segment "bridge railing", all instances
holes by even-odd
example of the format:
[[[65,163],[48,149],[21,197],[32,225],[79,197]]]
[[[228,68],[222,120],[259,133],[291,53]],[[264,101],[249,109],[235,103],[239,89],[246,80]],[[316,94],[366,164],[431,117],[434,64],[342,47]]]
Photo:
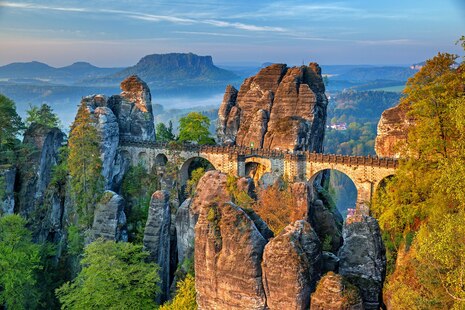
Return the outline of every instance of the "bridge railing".
[[[398,160],[393,158],[381,158],[377,156],[353,156],[334,154],[328,154],[305,151],[293,151],[275,150],[256,148],[251,148],[243,146],[198,145],[189,143],[178,144],[160,143],[142,140],[129,139],[120,139],[120,145],[125,146],[130,146],[146,148],[174,150],[192,152],[198,152],[222,154],[229,154],[249,156],[254,156],[270,158],[283,158],[287,157],[295,159],[304,157],[308,161],[325,163],[351,165],[358,165],[378,167],[389,168],[398,168]]]

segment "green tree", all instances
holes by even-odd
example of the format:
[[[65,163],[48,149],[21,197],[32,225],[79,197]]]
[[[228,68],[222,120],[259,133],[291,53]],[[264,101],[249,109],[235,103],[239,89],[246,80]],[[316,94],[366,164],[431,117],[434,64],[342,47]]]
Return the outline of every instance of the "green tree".
[[[33,123],[37,123],[45,126],[51,128],[60,126],[60,122],[58,116],[54,113],[52,108],[48,104],[43,104],[39,107],[30,105],[29,109],[27,112],[26,125],[29,126]]]
[[[68,145],[69,149],[68,164],[69,171],[71,178],[71,186],[79,217],[80,223],[86,227],[90,227],[92,224],[95,205],[99,200],[103,190],[103,176],[101,175],[102,163],[100,156],[100,135],[96,127],[96,120],[90,113],[85,104],[82,104],[79,108],[75,121],[72,125]]]
[[[38,298],[38,292],[36,288],[37,276],[37,272],[41,267],[40,250],[40,246],[32,243],[31,232],[25,227],[26,221],[18,215],[7,215],[0,218],[0,305],[6,306],[9,309],[32,309],[37,306]]]
[[[83,259],[81,261],[82,270],[72,282],[68,282],[55,291],[62,305],[62,309],[156,309],[154,300],[159,291],[159,280],[157,264],[145,262],[150,253],[142,250],[142,245],[135,245],[123,242],[105,241],[100,239],[86,246]]]
[[[210,135],[209,130],[210,122],[209,118],[197,112],[191,112],[186,116],[181,118],[179,122],[179,142],[193,142],[201,145],[210,144],[215,144],[214,139]]]
[[[173,126],[172,121],[169,121],[168,128],[164,123],[160,122],[156,127],[156,140],[159,142],[168,142],[173,141],[175,140],[175,136],[173,132]]]
[[[156,171],[146,172],[148,171],[140,164],[136,166],[131,166],[125,175],[122,184],[122,194],[125,198],[127,203],[127,211],[126,209],[127,218],[129,241],[137,243],[142,243],[146,221],[147,221],[148,210],[151,196],[154,192],[160,188]]]
[[[14,164],[16,159],[15,151],[17,150],[19,143],[17,136],[21,133],[24,128],[24,125],[20,117],[16,111],[16,107],[14,102],[8,98],[0,94],[0,163],[5,164]]]
[[[187,274],[186,279],[182,280],[177,283],[177,289],[176,294],[173,300],[167,303],[160,307],[160,310],[197,310],[195,283],[195,277],[191,274]]]
[[[407,141],[401,149],[404,157],[395,176],[379,193],[372,208],[373,213],[379,220],[387,248],[391,274],[388,278],[385,293],[388,297],[393,308],[406,309],[414,305],[418,309],[465,309],[465,290],[464,284],[465,257],[463,256],[465,235],[464,225],[465,197],[463,190],[465,183],[465,106],[465,63],[456,66],[457,55],[439,54],[428,62],[407,84],[405,95],[400,104],[405,105],[413,122],[409,130]]]
[[[187,181],[186,188],[186,193],[189,197],[190,195],[192,198],[195,193],[197,186],[198,183],[200,179],[205,173],[206,172],[204,168],[202,167],[200,167],[192,171],[191,178]]]

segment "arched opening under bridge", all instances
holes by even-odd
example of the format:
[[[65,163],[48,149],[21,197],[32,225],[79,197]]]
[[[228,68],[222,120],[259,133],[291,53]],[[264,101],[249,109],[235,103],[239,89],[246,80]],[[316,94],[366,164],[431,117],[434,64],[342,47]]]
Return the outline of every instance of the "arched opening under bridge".
[[[351,213],[355,210],[357,201],[358,190],[353,180],[345,173],[335,169],[324,169],[315,173],[309,180],[313,185],[315,189],[316,195],[315,199],[320,199],[326,207],[335,208],[337,209],[344,219]]]
[[[250,157],[245,159],[245,176],[253,179],[255,184],[258,185],[260,182],[262,180],[266,182],[265,179],[272,179],[267,177],[271,172],[271,162],[269,159],[258,157]]]

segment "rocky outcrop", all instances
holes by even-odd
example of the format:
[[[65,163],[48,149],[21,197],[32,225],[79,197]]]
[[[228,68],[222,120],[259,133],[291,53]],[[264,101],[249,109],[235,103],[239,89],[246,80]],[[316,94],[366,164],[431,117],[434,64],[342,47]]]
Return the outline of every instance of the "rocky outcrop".
[[[145,249],[150,252],[150,260],[158,264],[160,268],[159,273],[161,281],[160,287],[161,293],[158,300],[160,302],[167,300],[170,290],[170,269],[171,239],[170,235],[171,217],[171,209],[169,201],[169,193],[165,191],[156,191],[151,198],[147,222],[145,228],[143,242]]]
[[[16,168],[11,168],[0,171],[0,193],[4,194],[0,198],[0,216],[9,214],[13,214],[14,210],[15,203],[14,198],[14,187],[16,176]]]
[[[121,84],[122,93],[119,95],[115,95],[109,98],[108,105],[112,110],[118,121],[120,133],[120,137],[124,139],[148,141],[155,142],[155,137],[154,120],[151,101],[151,93],[146,83],[141,80],[138,76],[132,75],[124,80]]]
[[[343,234],[344,243],[340,250],[338,255],[340,259],[339,273],[345,277],[360,290],[360,293],[363,300],[365,309],[378,309],[382,303],[382,291],[386,270],[386,262],[385,251],[378,223],[375,219],[369,216],[360,215],[356,213],[355,215],[348,217],[344,225]]]
[[[289,225],[277,236],[268,243],[265,247],[262,264],[264,288],[267,300],[267,305],[269,309],[308,309],[310,301],[310,294],[314,289],[319,276],[319,264],[321,253],[321,245],[317,235],[313,230],[309,223],[303,220],[299,220],[294,223]]]
[[[237,134],[239,127],[240,115],[239,110],[236,106],[237,95],[238,91],[232,85],[228,85],[225,92],[222,103],[218,112],[217,129],[217,138],[221,141],[226,145],[230,145],[234,144],[235,138]]]
[[[50,182],[52,175],[52,170],[58,161],[59,149],[62,145],[65,138],[65,134],[57,128],[51,128],[34,123],[25,131],[23,143],[29,146],[34,150],[28,159],[28,164],[19,167],[20,179],[20,183],[18,206],[15,211],[27,217],[37,207],[43,203],[45,192]]]
[[[311,297],[311,304],[310,309],[315,310],[363,310],[363,304],[358,289],[341,276],[332,272],[328,272],[319,282],[316,290]]]
[[[109,97],[102,95],[93,95],[82,98],[81,104],[86,104],[89,111],[95,118],[97,122],[97,128],[101,137],[101,148],[102,172],[105,182],[105,189],[110,190],[119,191],[123,177],[129,166],[129,159],[124,157],[118,150],[119,141],[123,139],[155,142],[155,134],[151,101],[151,95],[148,86],[136,76],[130,76],[121,83],[122,94]]]
[[[320,67],[316,63],[312,63],[307,66],[289,68],[283,64],[274,64],[263,69],[256,75],[245,80],[238,91],[228,85],[219,113],[217,132],[220,143],[228,145],[234,145],[270,149],[277,149],[322,151],[322,146],[325,127],[327,100]]]
[[[311,204],[309,212],[309,221],[314,228],[322,243],[325,245],[324,250],[334,252],[332,253],[337,253],[342,244],[343,240],[342,235],[342,224],[343,222],[342,217],[336,208],[331,209],[331,208],[325,206],[322,201],[317,199]]]
[[[259,230],[252,219],[239,207],[230,202],[231,198],[227,190],[227,176],[217,171],[209,171],[201,179],[191,205],[193,210],[198,210],[199,218],[195,228],[195,270],[197,298],[197,302],[200,309],[264,309],[266,303],[262,280],[261,262],[266,239]]]
[[[107,240],[128,242],[128,237],[126,225],[126,216],[124,212],[125,203],[124,198],[114,192],[106,190],[104,193],[100,201],[97,205],[94,212],[94,218],[91,233],[91,237],[88,241],[89,243],[99,238]]]
[[[194,243],[194,232],[195,226],[197,222],[198,214],[193,212],[191,205],[192,199],[188,197],[181,205],[177,210],[175,222],[176,228],[178,262],[183,262],[185,257],[193,257]]]
[[[377,129],[377,136],[375,142],[375,150],[377,155],[381,157],[392,157],[399,158],[401,154],[402,143],[406,141],[409,127],[413,125],[413,119],[408,116],[408,108],[404,105],[398,105],[398,106],[385,110],[382,114]]]

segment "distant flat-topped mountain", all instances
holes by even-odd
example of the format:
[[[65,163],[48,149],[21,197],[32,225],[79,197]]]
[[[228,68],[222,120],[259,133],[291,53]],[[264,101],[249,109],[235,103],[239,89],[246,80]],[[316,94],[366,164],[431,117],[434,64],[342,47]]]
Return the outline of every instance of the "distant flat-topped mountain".
[[[19,62],[13,63],[0,67],[0,78],[14,82],[21,81],[27,81],[32,84],[34,81],[47,82],[54,84],[72,84],[83,79],[94,78],[107,75],[121,70],[121,68],[100,68],[86,62],[76,62],[68,66],[58,68],[52,67],[44,63],[33,61],[31,62]]]
[[[211,86],[219,84],[224,85],[230,82],[236,81],[240,78],[232,72],[215,66],[211,56],[201,56],[191,53],[170,53],[168,54],[154,54],[143,57],[137,64],[110,75],[90,81],[84,81],[84,83],[91,82],[98,84],[114,84],[131,75],[137,75],[149,85],[156,87],[168,87],[176,85],[190,85],[188,86],[199,85]]]

